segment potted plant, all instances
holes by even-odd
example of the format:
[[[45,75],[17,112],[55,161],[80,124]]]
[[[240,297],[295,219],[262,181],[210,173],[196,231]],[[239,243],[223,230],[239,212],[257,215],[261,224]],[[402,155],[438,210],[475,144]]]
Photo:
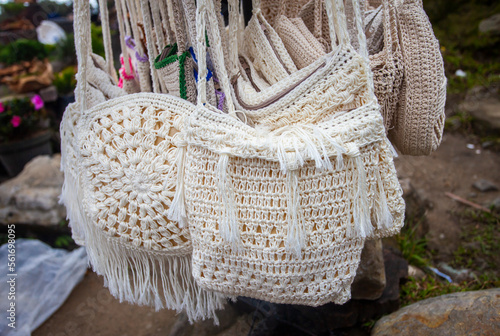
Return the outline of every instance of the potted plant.
[[[76,77],[75,79],[76,72],[74,68],[70,66],[64,69],[60,73],[56,74],[54,79],[53,84],[56,88],[58,93],[58,99],[56,112],[57,114],[57,118],[60,120],[68,104],[69,104],[75,101],[74,92],[76,85]]]
[[[52,154],[52,149],[50,144],[51,134],[48,128],[48,120],[42,99],[38,94],[30,98],[16,98],[6,101],[0,103],[0,160],[6,169],[10,176],[15,176],[22,170],[25,164],[38,155],[48,155]]]

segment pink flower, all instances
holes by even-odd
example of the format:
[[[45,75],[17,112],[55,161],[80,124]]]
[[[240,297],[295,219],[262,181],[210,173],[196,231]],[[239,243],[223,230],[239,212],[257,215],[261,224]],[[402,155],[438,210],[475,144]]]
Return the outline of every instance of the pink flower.
[[[16,114],[15,116],[13,116],[11,120],[11,124],[16,128],[17,127],[21,124],[21,117],[17,116]]]
[[[31,98],[31,102],[32,102],[35,108],[35,110],[38,110],[44,107],[44,103],[42,99],[39,95],[36,95]]]
[[[3,113],[5,110],[5,108],[2,102],[0,102],[0,113]]]

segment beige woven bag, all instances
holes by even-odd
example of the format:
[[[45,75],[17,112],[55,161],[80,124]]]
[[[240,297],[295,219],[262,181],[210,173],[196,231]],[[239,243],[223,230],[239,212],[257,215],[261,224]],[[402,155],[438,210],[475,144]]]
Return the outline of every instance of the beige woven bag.
[[[283,104],[300,106],[293,116],[276,101],[273,111],[267,109],[267,118],[261,118],[254,129],[237,118],[237,111],[230,107],[229,115],[221,114],[210,108],[202,94],[198,96],[198,109],[186,118],[179,137],[178,166],[184,170],[183,179],[179,179],[172,208],[178,220],[188,220],[193,244],[193,274],[201,287],[231,295],[240,295],[281,303],[319,305],[328,302],[344,303],[350,296],[350,287],[359,262],[364,239],[395,234],[403,224],[404,207],[390,149],[369,77],[367,54],[363,57],[355,52],[350,45],[341,1],[327,1],[329,17],[339,39],[339,46],[330,54],[325,56],[323,68],[279,101],[286,100]],[[216,28],[217,20],[211,0],[198,0],[198,55],[204,55],[205,14],[208,14],[208,33],[215,46],[220,48],[220,34]],[[223,88],[230,93],[231,85],[226,77],[221,77]],[[203,74],[198,82],[199,92],[204,92],[205,81]],[[223,62],[221,50],[213,59],[217,64]],[[333,74],[345,73],[340,87],[336,84],[340,79]],[[237,1],[230,1],[230,9],[237,9]],[[262,121],[272,120],[278,124],[274,127]],[[201,56],[200,71],[205,71],[204,60]],[[360,14],[358,10],[358,27],[362,30]],[[333,99],[339,89],[347,90]]]
[[[275,26],[276,31],[282,40],[287,50],[299,70],[309,65],[322,56],[325,55],[324,47],[312,34],[305,25],[301,18],[292,18],[290,19],[283,15],[282,15],[277,18],[277,22]]]
[[[424,10],[422,0],[403,0],[401,4],[397,6],[397,15],[401,49],[404,66],[404,77],[399,102],[393,122],[393,128],[389,130],[389,138],[403,154],[416,155],[427,155],[436,150],[441,141],[444,128],[445,116],[446,88],[447,82],[444,71],[444,65],[438,41],[433,32],[431,24]]]
[[[112,295],[123,301],[186,312],[190,321],[208,318],[216,319],[215,310],[223,308],[224,296],[203,290],[195,282],[191,274],[191,258],[192,246],[188,228],[168,219],[170,206],[174,197],[176,181],[183,176],[183,170],[178,170],[176,163],[177,150],[174,144],[175,135],[180,128],[178,120],[194,112],[195,106],[187,101],[167,94],[143,93],[124,95],[120,97],[109,97],[104,101],[89,108],[86,93],[92,83],[88,81],[92,65],[89,61],[90,41],[90,16],[88,2],[84,0],[76,0],[75,5],[75,35],[79,66],[76,102],[66,111],[61,130],[63,147],[62,158],[62,168],[65,173],[65,181],[62,198],[68,209],[68,214],[75,234],[85,243],[90,262],[95,272],[102,275]],[[146,26],[151,19],[143,16]]]
[[[272,26],[265,19],[260,10],[258,2],[254,1],[254,14],[250,20],[244,32],[244,49],[241,53],[246,56],[252,62],[255,69],[260,72],[267,82],[272,85],[287,77],[291,74],[297,71],[297,68],[281,39]]]

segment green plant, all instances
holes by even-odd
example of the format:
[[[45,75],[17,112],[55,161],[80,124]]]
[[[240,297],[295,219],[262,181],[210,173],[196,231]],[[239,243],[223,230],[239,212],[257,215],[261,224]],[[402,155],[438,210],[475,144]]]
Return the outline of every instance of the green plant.
[[[44,103],[40,96],[36,95],[31,98],[14,99],[4,102],[0,102],[0,143],[15,141],[28,137],[35,133],[44,127],[43,122],[46,116],[46,112],[44,109]]]
[[[73,239],[68,235],[61,235],[56,238],[53,245],[59,248],[65,248],[69,246],[73,243]]]
[[[0,22],[1,22],[6,19],[17,17],[24,9],[25,8],[23,4],[21,3],[17,3],[7,2],[9,3],[0,4]]]
[[[53,80],[53,85],[56,87],[59,94],[66,95],[70,94],[75,91],[76,84],[75,71],[73,67],[67,67],[59,73],[55,75],[54,82]]]
[[[417,229],[420,224],[420,220],[414,225],[412,218],[406,222],[405,226],[401,232],[396,238],[401,252],[403,257],[412,265],[419,267],[424,267],[430,265],[430,259],[429,261],[430,254],[427,249],[427,239],[417,237]]]
[[[450,283],[441,281],[430,275],[426,275],[426,277],[420,280],[410,277],[406,283],[401,286],[400,295],[401,305],[404,306],[411,304],[418,301],[438,296],[457,292],[461,292],[485,289],[498,287],[500,284],[498,278],[485,276],[486,275],[481,276],[474,280],[470,281],[465,281],[461,283]]]
[[[74,34],[67,34],[65,39],[60,40],[56,45],[52,54],[55,59],[59,60],[68,65],[77,63],[76,56],[75,44],[74,39]]]
[[[101,26],[98,26],[93,23],[91,25],[92,49],[92,51],[96,54],[97,54],[103,57],[105,56],[103,39],[102,28]]]
[[[23,61],[30,61],[35,58],[42,60],[48,56],[48,51],[46,47],[41,43],[37,41],[24,39],[20,39],[15,41],[0,49],[0,63],[3,63],[7,65],[11,65]]]

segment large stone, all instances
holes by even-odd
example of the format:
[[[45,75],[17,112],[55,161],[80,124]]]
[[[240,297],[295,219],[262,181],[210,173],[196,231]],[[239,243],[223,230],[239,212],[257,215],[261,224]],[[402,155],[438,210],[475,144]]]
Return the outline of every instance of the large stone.
[[[405,307],[379,320],[372,331],[372,336],[400,335],[427,336],[450,336],[489,335],[498,335],[500,330],[500,288],[495,289],[467,292],[455,293],[424,300]]]
[[[351,287],[352,295],[353,299],[375,300],[381,297],[386,285],[386,281],[382,243],[380,239],[378,240],[371,240],[366,242],[362,252],[360,265],[357,270],[356,276]]]
[[[51,156],[40,156],[35,158],[27,164],[21,173],[16,177],[1,184],[0,187],[0,223],[5,224],[28,224],[48,226],[57,225],[65,218],[65,209],[62,205],[58,204],[58,199],[61,192],[63,181],[63,175],[60,169],[60,155]]]
[[[495,14],[488,18],[483,20],[479,23],[479,31],[485,33],[489,33],[498,35],[499,33],[500,35],[500,14]]]
[[[486,96],[483,100],[477,101],[476,100],[467,98],[461,105],[460,103],[460,109],[466,111],[475,118],[477,122],[481,123],[485,129],[500,130],[500,101],[498,97],[492,96],[490,97]]]

